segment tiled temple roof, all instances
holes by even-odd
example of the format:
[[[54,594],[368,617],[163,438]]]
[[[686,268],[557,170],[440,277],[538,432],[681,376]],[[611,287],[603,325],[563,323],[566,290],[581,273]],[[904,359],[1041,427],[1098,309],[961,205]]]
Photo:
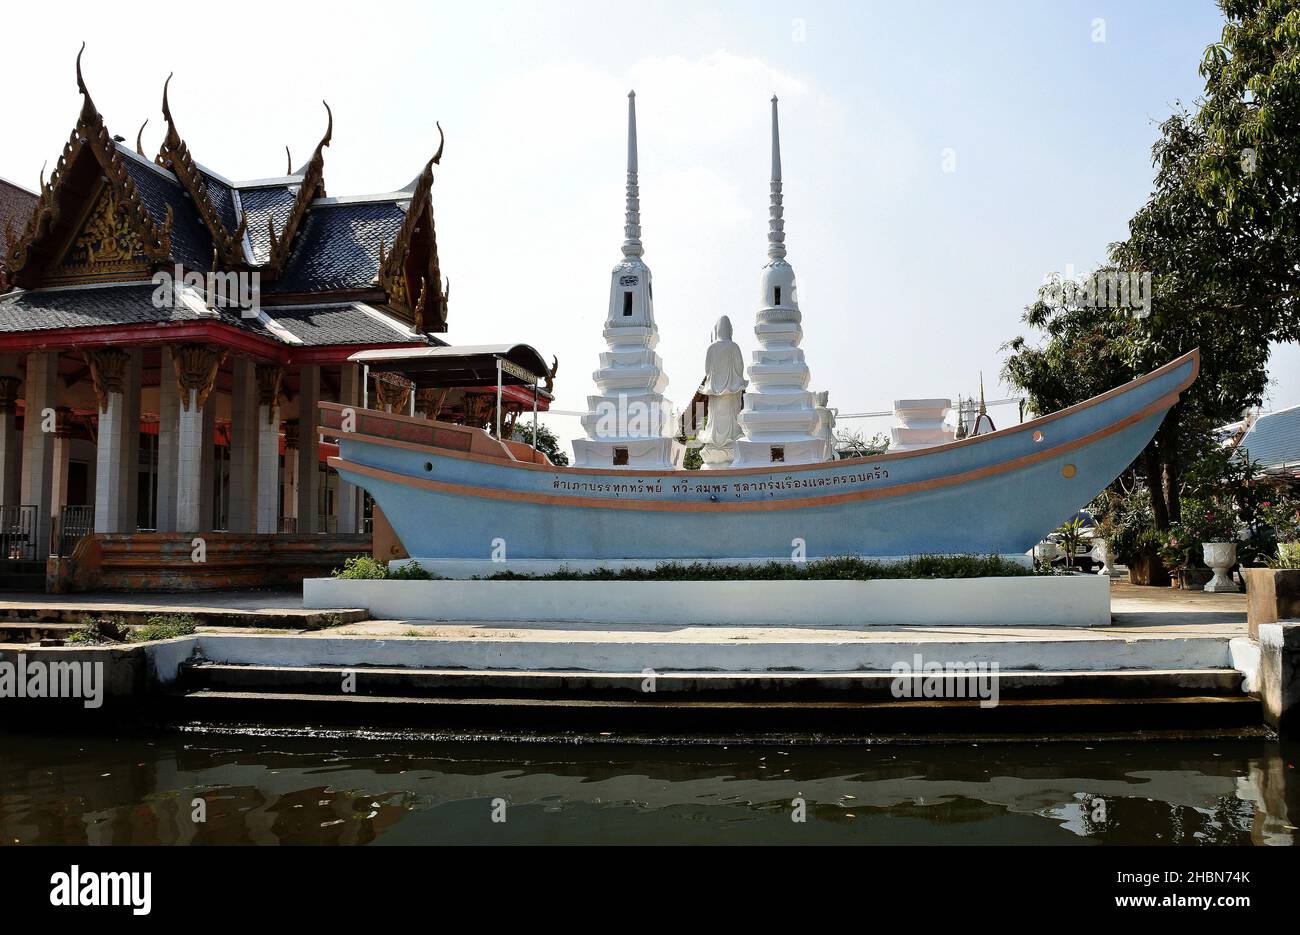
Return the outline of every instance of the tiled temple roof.
[[[381,244],[394,244],[405,219],[405,212],[397,201],[385,201],[315,205],[311,206],[298,233],[297,241],[285,269],[272,288],[277,292],[313,292],[329,290],[359,290],[375,288],[379,269]]]
[[[355,302],[263,306],[259,317],[247,319],[231,308],[205,311],[183,302],[160,306],[153,301],[155,286],[151,283],[82,287],[66,287],[13,292],[0,297],[0,334],[49,330],[92,328],[117,325],[157,325],[173,322],[214,321],[285,344],[313,346],[424,343],[429,340],[414,334],[401,322],[363,303]]]
[[[1283,469],[1300,470],[1300,405],[1260,416],[1251,427],[1240,443],[1239,450],[1244,449],[1251,462],[1257,462],[1266,471]]]
[[[0,234],[12,225],[14,230],[21,230],[26,223],[37,203],[38,196],[25,188],[0,178]]]

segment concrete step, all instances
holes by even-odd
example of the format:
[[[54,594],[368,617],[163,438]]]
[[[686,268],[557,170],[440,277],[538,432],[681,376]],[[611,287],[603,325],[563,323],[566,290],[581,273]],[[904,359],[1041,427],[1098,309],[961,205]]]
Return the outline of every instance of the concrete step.
[[[298,636],[226,633],[201,637],[202,656],[215,663],[255,665],[359,667],[564,672],[581,670],[612,673],[671,672],[837,673],[851,677],[865,672],[888,673],[900,662],[913,665],[917,655],[927,662],[997,665],[1002,672],[1230,669],[1230,637],[1175,633],[1139,637],[1080,629],[1063,633],[1028,628],[941,633],[925,628],[873,631],[736,628],[701,628],[685,631],[659,628],[585,629],[533,626],[474,627],[451,624],[444,627],[411,627],[413,635],[353,633],[346,627],[305,638]]]
[[[143,607],[106,606],[102,604],[24,604],[8,601],[0,609],[0,627],[48,624],[65,624],[79,626],[87,619],[110,619],[132,626],[147,624],[151,618],[162,616],[190,616],[201,626],[270,629],[312,630],[369,620],[369,613],[362,609],[304,611],[246,610],[224,610],[200,607]]]
[[[770,735],[865,737],[905,734],[1030,734],[1047,737],[1080,731],[1131,734],[1151,730],[1232,730],[1258,727],[1263,716],[1259,699],[1248,695],[1189,695],[1137,698],[1009,698],[992,707],[981,707],[979,701],[951,699],[881,700],[722,700],[691,698],[644,698],[598,699],[501,696],[487,697],[323,695],[309,693],[220,691],[199,689],[168,697],[162,711],[170,722],[184,725],[334,728],[443,730],[463,735],[575,733],[612,736],[657,735],[712,737]]]
[[[583,699],[719,698],[738,701],[851,700],[892,700],[897,676],[888,672],[734,672],[655,672],[651,692],[646,672],[620,672],[435,669],[424,668],[246,665],[203,663],[184,667],[180,684],[192,690],[338,695],[347,679],[353,694],[364,696],[441,697],[534,696]],[[1105,671],[998,671],[998,691],[1001,698],[1132,698],[1189,695],[1240,695],[1243,678],[1236,669],[1148,669]],[[980,687],[967,676],[952,674],[926,682],[946,697],[956,697],[955,689],[966,687],[965,695],[974,696]]]
[[[68,623],[51,623],[11,621],[0,621],[0,643],[12,643],[21,644],[34,643],[48,639],[65,639],[81,628],[80,624]]]

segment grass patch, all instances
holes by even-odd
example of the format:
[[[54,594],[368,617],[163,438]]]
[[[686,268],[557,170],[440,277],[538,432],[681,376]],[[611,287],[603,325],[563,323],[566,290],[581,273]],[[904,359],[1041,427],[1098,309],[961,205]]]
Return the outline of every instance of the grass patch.
[[[177,614],[157,615],[148,618],[146,624],[129,627],[128,642],[144,642],[168,639],[195,634],[198,620],[189,615]]]
[[[597,569],[583,572],[564,569],[544,575],[503,571],[477,580],[624,581],[813,580],[954,579],[993,577],[1019,577],[1035,575],[1034,570],[997,555],[919,555],[895,562],[882,562],[850,556],[821,559],[802,563],[774,561],[758,565],[666,562],[652,568]]]
[[[172,614],[150,616],[145,624],[128,625],[116,619],[83,617],[80,628],[64,640],[65,644],[96,645],[138,643],[168,639],[196,633],[197,620],[189,615]]]

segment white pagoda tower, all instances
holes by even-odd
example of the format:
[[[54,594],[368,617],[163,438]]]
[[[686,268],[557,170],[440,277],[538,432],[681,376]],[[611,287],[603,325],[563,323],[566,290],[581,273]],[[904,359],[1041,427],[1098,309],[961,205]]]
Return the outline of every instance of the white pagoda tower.
[[[760,347],[753,354],[740,422],[746,436],[736,442],[737,454],[733,466],[757,466],[775,463],[803,464],[829,460],[834,456],[825,439],[818,435],[819,417],[814,393],[808,391],[809,371],[799,344],[803,336],[793,268],[785,259],[782,183],[777,98],[772,98],[772,136],[768,262],[761,273],[762,305],[756,317],[755,334]]]
[[[600,367],[593,375],[599,395],[588,396],[588,412],[580,420],[588,437],[572,440],[576,467],[672,470],[680,465],[686,449],[669,434],[675,427],[671,406],[662,395],[668,381],[655,349],[660,341],[653,313],[651,272],[642,259],[643,251],[640,234],[635,92],[629,92],[625,236],[622,259],[612,270],[609,308],[603,332],[608,349],[600,355]]]

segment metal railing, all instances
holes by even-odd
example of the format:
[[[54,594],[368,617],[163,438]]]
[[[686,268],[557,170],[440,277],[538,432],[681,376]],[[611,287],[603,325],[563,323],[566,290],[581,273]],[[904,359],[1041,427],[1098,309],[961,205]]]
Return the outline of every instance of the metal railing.
[[[9,505],[0,507],[0,561],[37,561],[36,525],[38,520],[38,509],[36,505]]]
[[[58,519],[54,534],[51,539],[55,546],[54,554],[63,557],[71,555],[77,544],[81,539],[94,532],[95,505],[70,505],[64,507]]]

